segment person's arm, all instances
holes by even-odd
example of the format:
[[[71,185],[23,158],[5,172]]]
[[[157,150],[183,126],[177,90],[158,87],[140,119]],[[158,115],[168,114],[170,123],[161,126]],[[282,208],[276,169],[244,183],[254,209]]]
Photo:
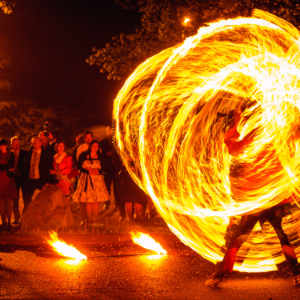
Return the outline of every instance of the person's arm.
[[[83,168],[83,164],[86,159],[86,153],[84,152],[80,154],[77,165],[78,171],[79,169],[82,173],[89,174],[89,171],[87,169]]]
[[[61,170],[63,175],[66,175],[70,173],[71,172],[73,163],[72,162],[72,157],[70,156],[68,157],[67,157],[66,161],[66,165],[65,169]]]
[[[255,133],[257,130],[257,128],[248,133],[241,141],[231,141],[230,143],[226,144],[228,148],[229,154],[232,154],[240,152],[244,147],[253,142]]]
[[[8,170],[12,171],[14,167],[15,163],[15,157],[13,152],[10,152],[8,161],[7,162],[7,170]]]

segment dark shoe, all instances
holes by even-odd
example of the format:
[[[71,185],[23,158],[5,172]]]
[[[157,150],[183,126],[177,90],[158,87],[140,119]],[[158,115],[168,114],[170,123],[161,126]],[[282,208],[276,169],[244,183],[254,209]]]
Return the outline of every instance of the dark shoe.
[[[12,228],[11,224],[8,224],[6,227],[5,231],[6,231],[10,233],[12,232]]]
[[[18,225],[16,226],[20,225],[20,222],[16,220],[15,219],[12,223],[12,225]]]

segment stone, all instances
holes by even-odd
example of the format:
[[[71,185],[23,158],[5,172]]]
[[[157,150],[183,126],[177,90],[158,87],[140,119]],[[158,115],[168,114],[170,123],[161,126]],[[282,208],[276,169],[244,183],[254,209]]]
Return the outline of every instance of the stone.
[[[49,230],[54,229],[52,230],[65,229],[73,225],[73,218],[71,210],[69,204],[68,200],[60,189],[54,185],[46,184],[41,191],[35,191],[35,193],[31,203],[25,212],[22,217],[21,224],[21,230],[33,230],[38,228],[40,229]]]

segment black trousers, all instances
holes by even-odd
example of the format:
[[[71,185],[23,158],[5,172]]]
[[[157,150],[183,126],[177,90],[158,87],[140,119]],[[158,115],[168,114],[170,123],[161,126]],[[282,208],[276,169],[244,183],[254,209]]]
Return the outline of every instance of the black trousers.
[[[30,204],[32,200],[32,196],[33,196],[35,190],[37,189],[41,190],[43,186],[40,179],[30,179],[28,180],[27,180],[25,185],[24,186],[24,191],[25,193],[23,194],[24,204],[24,208],[23,213],[25,212],[27,208]]]
[[[242,216],[242,218],[236,233],[232,237],[230,241],[223,260],[223,273],[230,273],[232,272],[236,256],[238,251],[242,245],[248,238],[257,222],[259,221],[261,226],[263,225],[265,221],[269,221],[272,226],[276,232],[281,244],[285,258],[290,269],[294,275],[298,275],[298,270],[296,266],[297,262],[297,259],[289,254],[295,253],[289,241],[287,236],[284,232],[282,228],[282,219],[288,209],[287,210],[286,205],[280,205],[265,210],[261,212],[257,215],[248,215]]]
[[[104,174],[104,179],[106,187],[108,191],[109,195],[111,195],[111,183],[113,183],[114,194],[115,200],[115,206],[116,204],[119,208],[121,218],[122,217],[126,217],[125,206],[120,200],[118,184],[117,177],[113,175],[109,174]],[[105,202],[107,203],[105,204],[110,204],[110,200],[109,200]]]
[[[13,212],[15,220],[15,221],[19,221],[20,220],[20,216],[19,203],[20,189],[22,190],[22,194],[24,198],[24,190],[23,192],[24,185],[22,184],[22,180],[19,176],[18,178],[14,177],[17,191],[17,198],[13,199]]]

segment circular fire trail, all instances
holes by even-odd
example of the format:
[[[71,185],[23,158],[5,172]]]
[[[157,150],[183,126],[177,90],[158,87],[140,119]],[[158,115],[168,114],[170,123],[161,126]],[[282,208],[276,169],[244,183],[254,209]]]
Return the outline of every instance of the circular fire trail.
[[[115,100],[114,107],[114,118],[116,134],[116,143],[123,161],[137,184],[149,194],[171,230],[185,243],[207,259],[214,262],[222,259],[225,233],[230,217],[250,213],[255,213],[275,205],[288,198],[292,201],[292,212],[283,219],[283,228],[299,255],[300,249],[298,233],[300,212],[298,208],[299,197],[300,153],[300,32],[287,22],[263,11],[255,10],[252,17],[222,20],[199,29],[197,34],[186,39],[183,44],[165,50],[142,63],[128,79]],[[239,251],[235,269],[253,272],[277,270],[275,265],[285,260],[278,239],[270,223],[265,223],[262,229],[257,223],[252,234]],[[224,136],[230,124],[232,111],[242,108],[243,113],[238,128],[240,140],[255,129],[253,141],[238,153],[230,154],[224,142]]]

